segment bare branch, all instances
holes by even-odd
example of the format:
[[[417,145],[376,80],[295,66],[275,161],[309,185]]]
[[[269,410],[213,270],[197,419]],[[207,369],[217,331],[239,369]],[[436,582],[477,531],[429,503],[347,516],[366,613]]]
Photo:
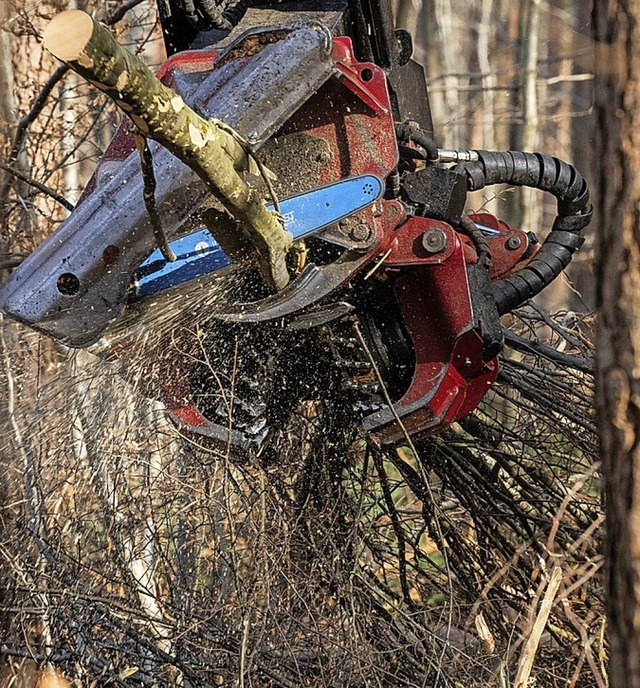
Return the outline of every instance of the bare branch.
[[[67,210],[72,211],[75,206],[66,199],[63,196],[44,184],[24,174],[15,168],[0,162],[0,169],[2,169],[24,182],[47,195],[65,207]]]

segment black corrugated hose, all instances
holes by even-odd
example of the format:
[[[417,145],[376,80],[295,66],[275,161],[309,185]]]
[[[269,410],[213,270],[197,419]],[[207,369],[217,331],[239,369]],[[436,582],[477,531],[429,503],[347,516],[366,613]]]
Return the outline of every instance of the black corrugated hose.
[[[523,268],[516,273],[496,282],[492,286],[499,314],[502,315],[512,310],[537,294],[554,280],[570,262],[574,253],[584,242],[583,231],[591,220],[592,212],[587,183],[579,172],[571,165],[557,158],[539,153],[476,151],[479,161],[460,164],[458,168],[466,172],[468,191],[474,191],[495,184],[529,187],[551,193],[558,200],[557,215],[550,232],[534,258]]]

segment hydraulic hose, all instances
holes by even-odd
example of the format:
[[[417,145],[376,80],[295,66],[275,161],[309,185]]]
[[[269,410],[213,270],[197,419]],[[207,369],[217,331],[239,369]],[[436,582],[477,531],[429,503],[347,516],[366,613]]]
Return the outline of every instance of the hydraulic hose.
[[[467,189],[472,192],[494,184],[529,187],[551,193],[557,200],[557,214],[551,230],[534,258],[516,273],[493,283],[492,287],[499,314],[507,313],[536,295],[547,286],[569,265],[574,253],[584,242],[583,231],[591,220],[592,212],[587,183],[579,172],[571,165],[557,158],[544,154],[513,151],[501,152],[480,151],[472,151],[477,160],[460,164],[459,168],[467,174]]]
[[[396,137],[401,141],[411,141],[423,148],[426,154],[426,159],[433,162],[439,160],[439,151],[434,139],[425,132],[419,129],[413,127],[407,122],[396,125],[395,129]]]

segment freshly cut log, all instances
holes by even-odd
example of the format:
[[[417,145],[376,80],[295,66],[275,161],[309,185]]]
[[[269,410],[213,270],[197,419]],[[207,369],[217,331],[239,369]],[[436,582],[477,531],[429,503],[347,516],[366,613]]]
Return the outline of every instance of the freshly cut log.
[[[162,84],[140,59],[118,43],[108,29],[80,10],[70,10],[57,15],[48,25],[44,34],[45,45],[52,54],[109,96],[128,116],[142,134],[159,142],[198,174],[246,232],[256,248],[258,266],[267,285],[273,289],[282,289],[290,281],[284,258],[293,240],[277,214],[268,210],[259,191],[244,181],[240,173],[248,168],[249,158],[241,140],[219,121],[204,119],[185,104],[181,96]]]

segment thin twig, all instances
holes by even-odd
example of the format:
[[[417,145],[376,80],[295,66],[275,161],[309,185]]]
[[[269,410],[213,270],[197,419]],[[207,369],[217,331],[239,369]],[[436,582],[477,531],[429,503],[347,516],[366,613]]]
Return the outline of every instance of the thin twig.
[[[40,91],[29,112],[22,116],[18,122],[14,136],[11,151],[8,158],[10,164],[16,161],[19,155],[27,135],[29,127],[41,113],[45,106],[49,96],[55,87],[64,77],[69,72],[69,67],[65,64],[58,67],[51,75]]]
[[[102,22],[109,26],[113,25],[120,21],[126,14],[130,10],[141,4],[145,0],[127,0],[119,6],[110,11]]]
[[[244,150],[248,158],[252,159],[256,165],[261,176],[267,187],[268,192],[274,206],[275,212],[281,215],[279,201],[271,180],[272,174],[263,163],[250,143],[236,131],[231,127],[227,125],[221,120],[215,119],[214,120],[218,126],[234,138]]]
[[[407,441],[407,445],[418,460],[419,453],[408,431],[398,413],[388,391],[379,368],[357,322],[353,326],[362,347],[368,358],[379,384],[385,400],[398,426],[402,431]],[[441,544],[440,550],[447,575],[447,583],[450,601],[446,639],[448,643],[452,622],[453,592],[453,584],[446,544],[443,531],[438,518],[434,518],[436,531]],[[437,667],[437,671],[434,685],[438,685],[447,643],[444,643]],[[436,504],[429,481],[424,480],[432,503]]]
[[[140,156],[144,188],[143,193],[144,203],[150,218],[156,242],[165,259],[170,262],[176,261],[176,256],[169,243],[166,235],[162,226],[162,221],[158,212],[155,200],[156,183],[153,165],[153,158],[146,138],[136,133],[135,132],[134,137]]]
[[[591,649],[594,638],[589,636],[583,623],[573,611],[567,598],[563,597],[562,602],[567,618],[579,633],[583,644],[583,648],[586,658],[595,680],[599,688],[605,688],[605,683],[593,656]]]
[[[372,447],[372,456],[374,463],[380,482],[389,517],[391,520],[397,543],[397,555],[400,581],[404,599],[407,605],[412,606],[409,586],[407,578],[406,543],[405,535],[394,502],[387,474],[385,470],[381,453],[378,448]]]
[[[65,207],[67,210],[72,211],[75,206],[60,194],[44,184],[24,174],[12,166],[0,162],[0,168],[29,185],[47,195]]]
[[[11,269],[17,267],[28,255],[27,253],[19,252],[13,252],[9,253],[0,253],[0,270]]]
[[[533,665],[534,659],[556,595],[562,579],[562,571],[561,567],[555,567],[552,572],[548,585],[531,633],[523,650],[520,660],[518,670],[515,681],[514,688],[526,688]]]
[[[507,345],[521,352],[537,354],[554,362],[565,367],[570,367],[589,374],[593,373],[593,362],[583,357],[562,352],[544,343],[530,339],[524,338],[505,328],[504,331],[505,341]]]

